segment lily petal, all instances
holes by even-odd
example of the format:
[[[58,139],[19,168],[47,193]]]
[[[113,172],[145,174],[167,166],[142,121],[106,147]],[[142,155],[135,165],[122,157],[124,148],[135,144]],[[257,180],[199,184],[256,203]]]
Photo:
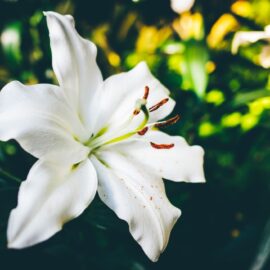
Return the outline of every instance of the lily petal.
[[[167,103],[155,111],[151,113],[149,121],[155,122],[168,116],[172,111],[175,105],[175,101],[170,98],[169,97],[170,91],[156,79],[151,73],[146,63],[145,62],[141,62],[130,71],[114,75],[105,80],[102,95],[99,100],[100,108],[99,122],[97,124],[96,131],[104,126],[108,126],[117,129],[127,118],[131,117],[135,108],[135,102],[143,97],[146,85],[150,88],[149,95],[147,101],[147,107],[149,108],[164,99],[169,98]],[[138,115],[138,122],[140,122],[140,115]]]
[[[139,163],[131,158],[123,156],[117,153],[109,151],[105,151],[99,156],[100,160],[94,157],[91,157],[97,171],[99,181],[98,190],[99,195],[102,201],[116,213],[118,217],[126,221],[129,225],[130,232],[135,240],[139,243],[146,254],[152,261],[157,261],[161,252],[166,248],[172,228],[182,212],[170,203],[166,196],[163,182],[161,178],[151,172],[143,163]]]
[[[261,52],[259,56],[259,60],[262,67],[267,69],[270,68],[270,45],[267,45],[263,47]]]
[[[203,167],[203,162],[204,150],[199,146],[189,146],[185,140],[185,139],[179,136],[171,136],[159,131],[149,131],[143,136],[129,139],[129,140],[110,146],[110,150],[118,152],[139,162],[143,158],[143,162],[148,169],[151,170],[161,177],[167,179],[178,182],[180,181],[197,183],[200,182],[205,182]],[[175,144],[171,149],[157,149],[151,146],[151,142],[158,144]]]
[[[39,161],[34,165],[30,171],[26,181],[22,183],[19,191],[18,202],[18,206],[11,212],[8,224],[8,244],[9,248],[22,248],[34,245],[47,239],[53,235],[61,229],[64,223],[80,215],[91,202],[95,195],[97,186],[97,179],[96,172],[91,162],[87,159],[78,165],[73,167],[69,166],[63,167],[49,162]]]
[[[233,39],[232,44],[232,53],[235,54],[238,52],[239,47],[243,45],[247,45],[251,43],[254,43],[260,40],[265,39],[267,40],[268,38],[270,41],[270,31],[266,29],[265,31],[240,31],[236,33]]]
[[[74,21],[71,15],[66,16],[53,12],[45,12],[47,19],[47,23],[49,31],[53,62],[52,64],[61,88],[63,88],[70,102],[75,108],[86,125],[90,125],[96,115],[92,113],[92,107],[95,107],[95,97],[103,81],[101,73],[97,65],[96,60],[97,48],[93,43],[81,37],[77,32],[74,26]]]
[[[173,11],[179,14],[189,11],[191,9],[195,2],[195,0],[171,0],[171,7]]]
[[[77,163],[85,159],[89,153],[89,149],[81,144],[75,138],[82,140],[87,138],[87,134],[79,120],[66,101],[59,88],[53,85],[41,84],[30,86],[26,86],[16,81],[6,85],[0,93],[0,139],[4,141],[11,139],[16,139],[25,150],[38,158],[73,163]]]

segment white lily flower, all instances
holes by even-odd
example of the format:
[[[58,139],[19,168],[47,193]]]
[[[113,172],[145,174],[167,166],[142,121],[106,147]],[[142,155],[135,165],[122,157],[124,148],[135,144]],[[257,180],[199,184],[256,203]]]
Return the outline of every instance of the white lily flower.
[[[166,246],[173,226],[180,215],[180,211],[170,203],[166,196],[162,177],[174,181],[205,182],[203,170],[203,149],[198,146],[189,146],[184,139],[178,136],[173,137],[152,128],[174,123],[179,117],[174,117],[167,121],[157,122],[171,113],[176,103],[169,97],[169,92],[158,80],[153,77],[145,63],[140,63],[131,71],[113,76],[104,81],[96,62],[96,48],[94,44],[80,37],[75,29],[73,18],[53,12],[46,12],[51,44],[54,71],[59,82],[59,86],[44,84],[26,86],[16,81],[5,85],[0,94],[0,140],[16,139],[25,150],[39,159],[31,169],[27,178],[20,186],[17,207],[11,212],[8,225],[8,247],[13,248],[24,248],[46,240],[60,230],[64,223],[78,216],[89,206],[97,191],[102,201],[115,212],[118,217],[128,222],[130,232],[152,261],[156,261]]]
[[[179,14],[189,11],[193,6],[195,2],[195,0],[171,0],[171,7],[173,11]]]
[[[270,42],[270,25],[269,25],[265,27],[264,31],[240,31],[236,33],[233,39],[232,44],[232,53],[235,54],[238,52],[240,46],[245,46],[251,44],[249,43],[254,43],[259,41],[260,40],[265,40],[269,42]],[[259,59],[261,66],[265,68],[269,68],[270,66],[270,54],[269,45],[265,45],[262,50],[260,54]]]

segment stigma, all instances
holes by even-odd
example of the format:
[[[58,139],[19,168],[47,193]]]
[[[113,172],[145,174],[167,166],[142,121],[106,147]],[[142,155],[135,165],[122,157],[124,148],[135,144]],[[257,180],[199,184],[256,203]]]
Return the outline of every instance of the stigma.
[[[149,95],[150,88],[147,86],[145,86],[145,90],[144,93],[143,98],[141,98],[136,101],[135,108],[133,112],[134,117],[135,116],[139,114],[143,106],[145,106],[147,103],[147,99]]]

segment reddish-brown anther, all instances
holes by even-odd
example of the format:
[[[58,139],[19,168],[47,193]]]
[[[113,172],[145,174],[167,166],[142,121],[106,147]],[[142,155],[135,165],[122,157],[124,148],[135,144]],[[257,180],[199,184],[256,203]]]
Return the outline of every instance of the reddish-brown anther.
[[[158,144],[151,142],[150,141],[151,146],[156,149],[170,149],[174,147],[174,146],[173,142],[172,144]]]
[[[140,136],[141,136],[145,135],[148,130],[148,127],[146,127],[141,130],[137,132]]]
[[[169,98],[166,98],[162,100],[148,109],[150,110],[148,111],[152,112],[158,109],[169,101]]]
[[[180,116],[178,115],[175,116],[165,121],[160,122],[155,124],[155,127],[159,127],[158,128],[167,126],[175,124],[180,118]]]
[[[150,88],[147,86],[145,86],[145,90],[144,94],[143,99],[147,100],[149,93]]]

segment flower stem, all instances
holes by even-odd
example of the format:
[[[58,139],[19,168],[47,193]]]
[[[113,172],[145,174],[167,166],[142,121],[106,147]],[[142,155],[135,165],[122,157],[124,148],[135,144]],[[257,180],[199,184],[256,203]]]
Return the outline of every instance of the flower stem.
[[[9,180],[11,180],[17,183],[21,183],[21,180],[18,178],[14,176],[8,172],[4,170],[1,168],[0,169],[0,176],[1,176]]]

